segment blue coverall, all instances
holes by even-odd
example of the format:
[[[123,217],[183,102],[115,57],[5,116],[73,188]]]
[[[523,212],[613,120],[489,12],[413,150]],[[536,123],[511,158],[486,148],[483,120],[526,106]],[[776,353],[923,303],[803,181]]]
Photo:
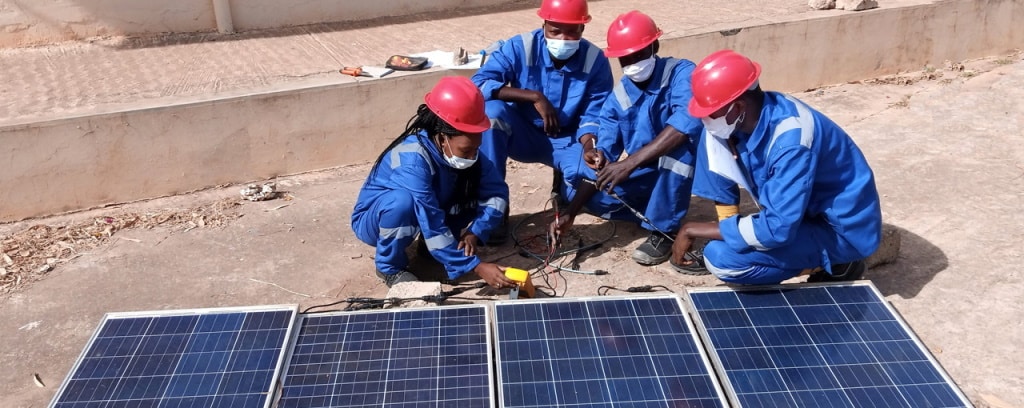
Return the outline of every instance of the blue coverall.
[[[633,154],[652,142],[663,129],[669,126],[693,138],[655,161],[636,168],[627,180],[616,187],[616,193],[631,206],[641,212],[653,223],[653,227],[668,234],[677,230],[689,207],[698,140],[703,130],[702,121],[689,115],[687,105],[692,97],[690,78],[695,65],[689,60],[657,57],[654,71],[645,89],[641,89],[627,77],[622,78],[604,104],[600,116],[600,126],[596,144],[608,162],[616,162],[623,153]],[[586,205],[590,211],[608,218],[635,219],[617,200],[601,192]],[[584,177],[596,178],[594,171],[585,165],[580,172]],[[643,223],[643,227],[652,231],[652,226]]]
[[[734,216],[720,222],[720,231],[724,240],[711,240],[703,251],[708,270],[724,281],[742,284],[774,284],[795,276],[805,269],[821,267],[830,272],[832,266],[864,259],[877,249],[881,240],[882,224],[879,198],[872,172],[863,154],[846,132],[824,115],[791,96],[774,92],[765,92],[764,104],[758,124],[752,134],[735,133],[740,171],[746,180],[730,180],[726,175],[710,171],[709,143],[726,143],[705,134],[699,148],[700,158],[693,188],[694,194],[726,204],[739,204],[739,190],[736,183],[747,184],[751,195],[760,208],[760,212],[744,216]]]
[[[472,271],[481,262],[477,256],[466,256],[458,246],[458,236],[466,228],[484,242],[495,227],[499,225],[508,206],[508,188],[492,162],[483,152],[479,152],[477,166],[481,166],[476,208],[460,209],[460,203],[451,202],[455,194],[457,171],[447,164],[443,155],[425,131],[411,135],[385,155],[368,177],[360,192],[352,216],[352,228],[357,238],[369,245],[376,246],[375,264],[378,270],[385,275],[397,274],[409,265],[405,250],[413,241],[417,233],[421,231],[431,255],[444,266],[450,280]]]
[[[562,171],[566,184],[574,185],[578,180],[578,169],[583,166],[580,146],[576,143],[583,134],[597,134],[601,107],[612,87],[613,79],[608,60],[599,48],[585,39],[580,41],[580,47],[561,69],[556,68],[547,48],[542,28],[510,38],[489,56],[484,64],[471,79],[480,88],[486,101],[486,112],[492,123],[491,129],[483,133],[483,142],[480,151],[492,159],[504,178],[506,162],[509,157],[522,162],[541,163]],[[532,104],[526,103],[505,102],[497,99],[498,90],[506,85],[517,88],[543,92],[557,113],[560,130],[557,135],[550,137],[544,132],[543,120]]]

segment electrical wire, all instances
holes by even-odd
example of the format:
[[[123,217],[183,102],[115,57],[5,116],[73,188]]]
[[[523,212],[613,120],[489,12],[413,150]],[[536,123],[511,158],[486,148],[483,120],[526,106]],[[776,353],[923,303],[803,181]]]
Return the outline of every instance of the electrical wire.
[[[528,216],[519,221],[511,230],[510,234],[516,247],[520,248],[520,255],[535,259],[543,264],[550,265],[552,260],[558,259],[565,256],[597,249],[613,239],[617,231],[617,226],[615,222],[610,220],[606,222],[611,225],[611,231],[609,235],[593,243],[559,251],[543,253],[534,252],[529,249],[530,245],[539,239],[547,236],[547,234],[537,234],[520,240],[519,232],[526,223],[538,216],[546,214],[546,210]],[[591,271],[552,265],[551,266],[565,272],[592,275],[601,275],[609,273],[603,270],[595,270]]]
[[[418,297],[402,298],[384,298],[352,297],[342,300],[326,304],[310,306],[300,312],[304,314],[308,313],[312,310],[334,306],[344,303],[349,303],[346,307],[339,310],[348,311],[372,309],[380,309],[386,306],[397,306],[410,301],[423,301],[431,303],[440,304],[448,299],[479,300],[491,300],[483,298],[476,299],[456,297],[469,290],[482,288],[488,285],[484,282],[479,282],[471,285],[457,286],[450,290],[444,291],[437,295],[427,295]],[[318,313],[327,312],[326,310]]]
[[[610,291],[614,290],[615,291],[627,293],[643,293],[654,292],[657,288],[668,292],[676,293],[664,285],[647,285],[631,287],[626,289],[622,289],[612,286],[603,285],[598,288],[597,291],[598,296],[604,296],[608,295]]]

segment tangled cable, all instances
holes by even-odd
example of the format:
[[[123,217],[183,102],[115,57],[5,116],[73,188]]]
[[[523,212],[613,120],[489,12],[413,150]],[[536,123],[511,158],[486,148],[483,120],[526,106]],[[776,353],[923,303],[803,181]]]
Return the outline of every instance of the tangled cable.
[[[535,234],[525,237],[521,237],[520,233],[523,227],[536,218],[548,214],[548,207],[552,202],[551,198],[545,204],[545,210],[527,216],[514,225],[510,233],[511,237],[521,256],[531,258],[540,263],[530,277],[539,277],[552,292],[540,291],[549,296],[558,296],[559,280],[566,286],[568,282],[562,272],[590,275],[603,275],[609,272],[605,270],[584,270],[580,268],[580,262],[584,253],[599,248],[615,237],[616,231],[616,223],[610,220],[606,222],[612,226],[609,234],[596,242],[587,244],[583,237],[574,232],[570,232],[576,242],[576,246],[559,250],[558,246],[552,243],[546,228],[543,233]],[[562,295],[566,294],[567,288],[562,286]],[[537,224],[547,227],[547,223]]]
[[[479,289],[487,286],[486,282],[479,282],[471,285],[457,286],[448,291],[443,291],[437,295],[427,295],[418,297],[404,298],[380,298],[358,297],[351,297],[332,303],[311,306],[300,312],[304,314],[310,312],[310,310],[330,307],[345,303],[348,305],[343,308],[336,310],[326,310],[321,312],[336,311],[350,311],[374,309],[381,309],[387,306],[398,306],[406,302],[413,301],[423,301],[440,305],[443,302],[449,299],[476,300],[490,300],[485,298],[469,298],[456,296],[473,289]]]

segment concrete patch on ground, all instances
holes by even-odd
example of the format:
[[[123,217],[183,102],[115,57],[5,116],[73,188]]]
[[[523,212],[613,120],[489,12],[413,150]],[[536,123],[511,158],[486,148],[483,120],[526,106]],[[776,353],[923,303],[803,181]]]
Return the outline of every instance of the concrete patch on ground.
[[[442,288],[440,282],[402,282],[391,287],[385,298],[394,299],[414,299],[421,298],[425,296],[437,296],[441,294]],[[390,305],[389,307],[406,308],[429,306],[437,304],[420,300],[407,300],[399,303]]]

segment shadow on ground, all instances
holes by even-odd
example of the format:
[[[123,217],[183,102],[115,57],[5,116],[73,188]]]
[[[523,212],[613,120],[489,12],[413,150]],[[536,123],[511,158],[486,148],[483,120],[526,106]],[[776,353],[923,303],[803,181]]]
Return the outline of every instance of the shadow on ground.
[[[896,229],[901,239],[898,257],[895,262],[881,265],[869,270],[865,275],[865,279],[870,279],[884,296],[898,295],[905,299],[915,298],[926,285],[934,279],[937,274],[947,269],[949,263],[946,254],[938,247],[927,240],[905,229],[892,225],[887,226]]]

